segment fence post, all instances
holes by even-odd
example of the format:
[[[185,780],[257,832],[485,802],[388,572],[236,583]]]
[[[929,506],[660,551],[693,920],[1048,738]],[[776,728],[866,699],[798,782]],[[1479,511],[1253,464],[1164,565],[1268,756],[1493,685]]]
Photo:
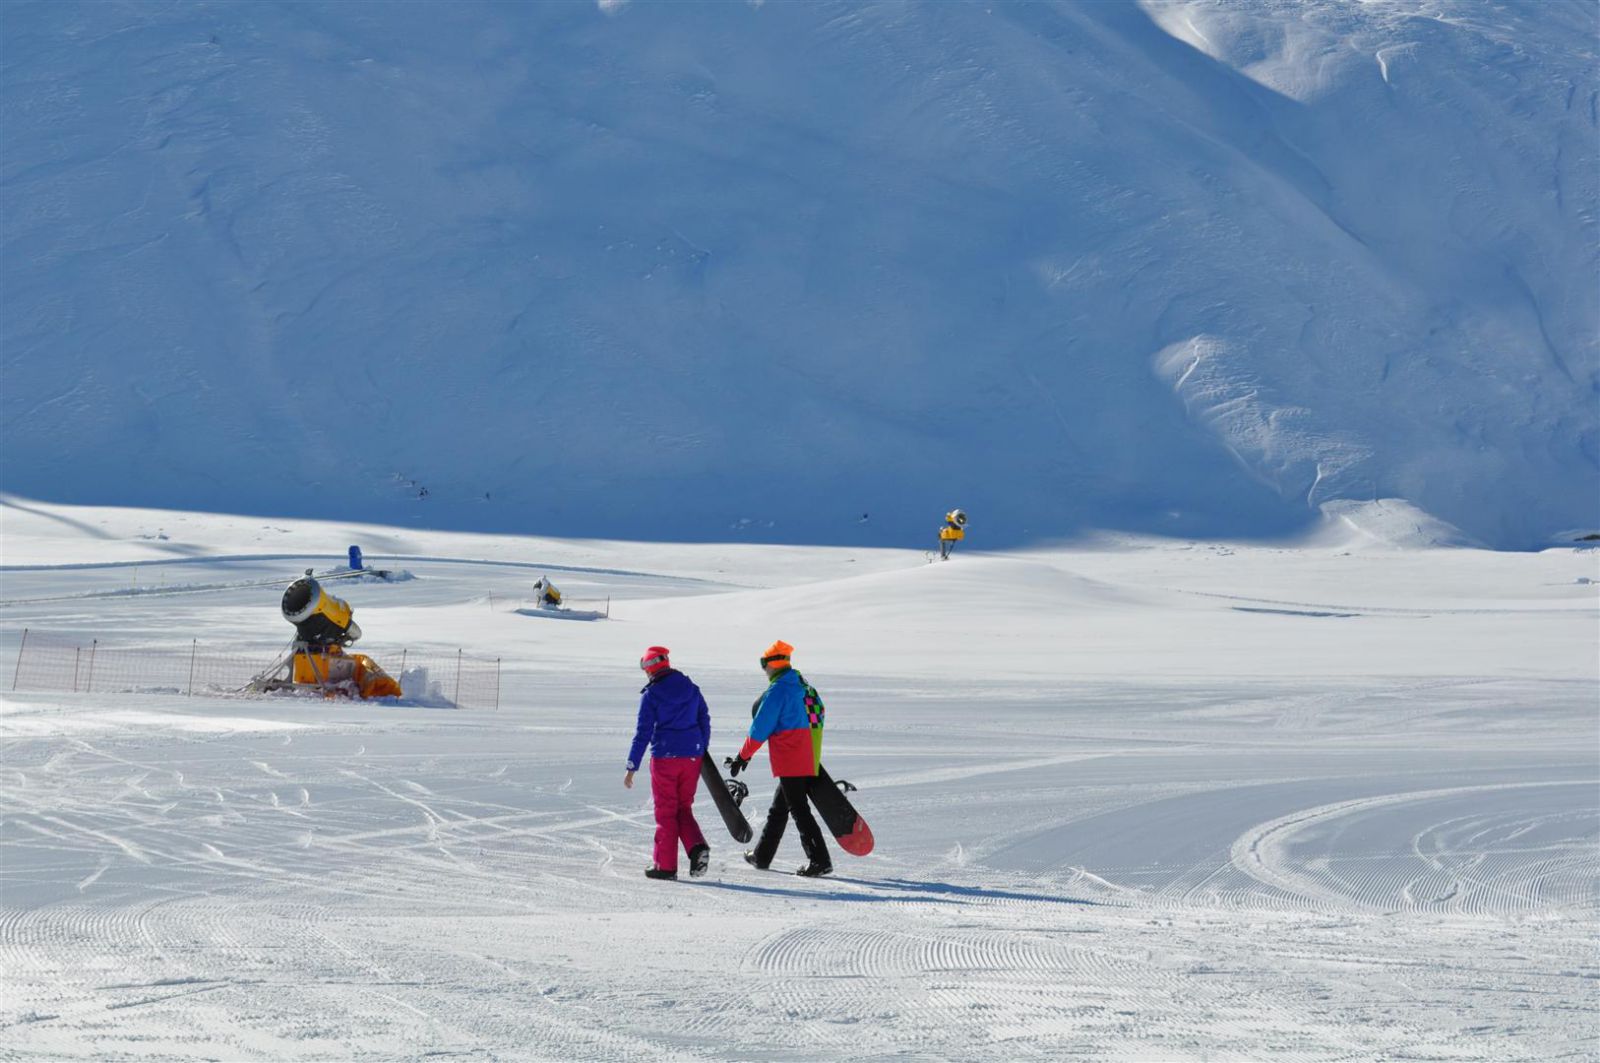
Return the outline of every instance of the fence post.
[[[81,657],[81,647],[75,647],[73,690],[74,694],[78,691],[78,684],[79,665]]]
[[[191,663],[189,673],[188,690],[187,692],[188,696],[192,696],[195,665],[195,658],[197,650],[197,640],[192,640],[191,657]]]
[[[406,667],[407,656],[408,650],[403,647],[402,654],[402,662],[400,667],[400,671],[403,677]]]
[[[12,691],[16,691],[20,672],[20,666],[22,661],[28,633],[28,629],[24,627],[21,644],[19,650],[16,667],[14,673]]]
[[[462,656],[462,650],[458,647],[457,672],[454,703],[456,708],[460,708],[459,699],[459,695],[461,678]]]
[[[610,608],[610,604],[611,600],[608,594],[606,601],[605,617],[609,619]]]
[[[92,692],[92,683],[96,652],[97,651],[98,639],[92,641],[88,671],[85,684],[85,692]]]
[[[496,677],[495,700],[495,710],[498,711],[500,703],[501,665],[501,658],[496,657]]]

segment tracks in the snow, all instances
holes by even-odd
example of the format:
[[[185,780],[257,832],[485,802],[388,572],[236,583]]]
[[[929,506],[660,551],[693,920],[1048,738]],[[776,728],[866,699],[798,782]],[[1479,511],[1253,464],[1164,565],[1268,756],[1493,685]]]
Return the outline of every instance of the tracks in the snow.
[[[1573,786],[1595,791],[1594,779],[1475,785],[1395,793],[1317,806],[1270,820],[1241,835],[1231,847],[1231,866],[1293,899],[1298,906],[1323,910],[1414,908],[1466,914],[1513,914],[1593,907],[1593,884],[1600,879],[1600,861],[1595,848],[1600,809],[1578,810],[1572,807]],[[1348,831],[1361,820],[1371,841],[1366,852],[1348,845],[1336,850],[1320,840],[1331,832]]]

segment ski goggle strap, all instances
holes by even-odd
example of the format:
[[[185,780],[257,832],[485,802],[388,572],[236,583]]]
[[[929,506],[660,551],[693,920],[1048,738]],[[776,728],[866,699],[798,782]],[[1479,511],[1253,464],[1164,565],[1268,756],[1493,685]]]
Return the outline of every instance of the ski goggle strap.
[[[648,672],[657,667],[668,663],[669,658],[663,653],[643,658],[640,662],[640,666],[641,670]]]
[[[764,669],[774,662],[780,661],[787,662],[791,659],[786,653],[781,655],[765,656],[760,658],[761,667]]]

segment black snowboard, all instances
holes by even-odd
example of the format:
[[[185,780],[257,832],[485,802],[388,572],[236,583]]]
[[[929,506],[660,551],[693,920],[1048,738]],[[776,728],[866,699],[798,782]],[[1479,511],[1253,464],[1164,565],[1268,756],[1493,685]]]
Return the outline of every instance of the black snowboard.
[[[842,786],[834,781],[824,767],[818,766],[818,785],[812,788],[811,798],[825,824],[842,848],[853,855],[864,856],[871,852],[874,846],[874,839],[870,829],[845,795]]]
[[[753,837],[752,828],[729,792],[728,786],[710,755],[706,753],[702,758],[701,777],[731,836],[740,843],[748,843]]]

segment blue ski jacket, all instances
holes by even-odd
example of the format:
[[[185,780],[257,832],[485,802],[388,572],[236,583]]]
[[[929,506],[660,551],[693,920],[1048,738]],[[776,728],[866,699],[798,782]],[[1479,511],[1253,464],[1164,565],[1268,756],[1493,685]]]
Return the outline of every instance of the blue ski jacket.
[[[741,758],[749,762],[764,743],[770,742],[769,758],[774,778],[818,775],[823,723],[822,710],[814,703],[801,676],[792,667],[783,669],[770,679],[768,689],[757,702],[748,735],[739,752]]]
[[[638,771],[646,745],[650,746],[654,757],[701,757],[710,744],[710,718],[707,704],[697,685],[681,672],[670,668],[642,689],[636,731],[628,756],[627,771]]]

